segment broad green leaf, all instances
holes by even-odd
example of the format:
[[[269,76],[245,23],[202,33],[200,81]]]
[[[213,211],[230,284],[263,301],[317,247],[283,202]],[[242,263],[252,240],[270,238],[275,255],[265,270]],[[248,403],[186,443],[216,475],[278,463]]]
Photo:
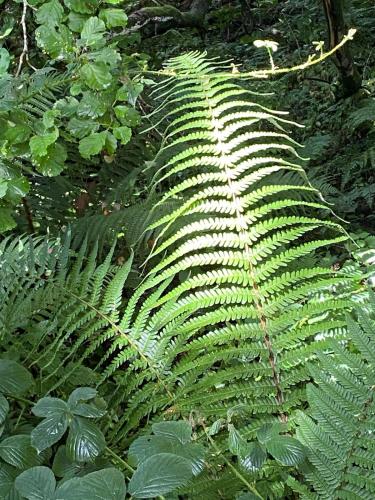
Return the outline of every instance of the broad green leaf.
[[[53,472],[49,468],[42,466],[38,466],[29,469],[21,473],[15,480],[15,487],[22,496],[29,500],[52,500],[54,497],[56,482]]]
[[[67,152],[64,143],[55,143],[48,148],[47,155],[44,156],[35,160],[36,167],[37,171],[41,173],[46,176],[55,176],[60,174],[64,170],[65,166],[65,162],[67,158]]]
[[[88,18],[86,14],[80,14],[73,11],[69,13],[68,18],[68,25],[70,29],[74,32],[81,33],[81,32],[83,28],[84,24]]]
[[[97,0],[64,0],[64,4],[70,9],[76,12],[84,14],[90,14],[95,12],[98,7],[99,1]]]
[[[35,427],[31,433],[31,442],[34,447],[40,452],[50,447],[61,439],[65,433],[68,427],[68,415],[64,413],[55,415],[45,418],[42,422]]]
[[[108,88],[110,85],[112,80],[112,76],[109,67],[103,62],[99,61],[95,63],[87,63],[81,67],[80,74],[85,84],[90,88],[96,90],[100,90]]]
[[[36,14],[36,19],[39,24],[47,24],[50,26],[54,26],[61,22],[64,14],[64,10],[62,6],[58,0],[51,0],[51,1],[44,3],[37,9]]]
[[[119,126],[121,127],[116,127],[113,129],[113,133],[114,137],[120,141],[123,145],[127,144],[131,138],[132,132],[130,128],[126,126]]]
[[[25,393],[29,389],[33,383],[32,376],[28,370],[18,363],[12,360],[0,359],[0,392],[7,394],[11,394],[18,395]],[[1,220],[1,211],[0,213],[0,222]]]
[[[115,5],[119,4],[124,2],[124,0],[105,0],[105,3]]]
[[[247,441],[243,438],[243,437],[235,428],[231,423],[228,427],[229,430],[228,443],[229,450],[235,455],[241,456],[248,445]]]
[[[41,48],[54,59],[60,58],[66,58],[73,50],[73,40],[71,31],[65,25],[61,24],[57,26],[48,26],[48,24],[43,24],[37,28],[35,32],[35,38],[38,46]]]
[[[178,440],[183,444],[190,443],[192,435],[192,427],[190,423],[186,421],[163,421],[165,422],[153,423],[152,428],[153,433],[157,436],[162,436],[167,437],[174,438]]]
[[[81,139],[90,134],[97,131],[99,127],[98,123],[92,120],[81,120],[74,117],[68,122],[67,127],[71,134],[79,139]]]
[[[134,106],[135,106],[138,97],[142,91],[143,90],[143,86],[141,83],[137,82],[130,82],[126,84],[127,88],[127,99],[130,104]]]
[[[66,454],[66,445],[60,445],[54,457],[52,469],[54,473],[57,477],[64,477],[65,479],[73,477],[81,474],[82,470],[85,465],[74,462],[69,459]]]
[[[8,188],[8,181],[4,179],[0,178],[0,198],[2,198],[6,195]]]
[[[242,450],[242,454],[240,458],[240,462],[243,467],[250,472],[255,472],[260,469],[261,469],[267,457],[267,453],[265,451],[258,442],[253,442],[247,444]]]
[[[70,394],[70,395],[67,403],[70,408],[74,408],[74,406],[78,403],[82,401],[88,401],[94,399],[97,395],[97,391],[94,389],[90,387],[80,387],[76,389]]]
[[[0,442],[0,457],[7,463],[19,469],[24,469],[38,465],[42,463],[44,459],[44,454],[38,454],[37,450],[32,446],[30,436],[26,435],[16,435],[7,438]]]
[[[100,11],[99,16],[106,24],[107,28],[120,27],[126,26],[128,18],[123,9],[109,8],[111,9],[104,9]]]
[[[0,425],[4,422],[9,410],[9,404],[6,398],[1,394],[0,395]]]
[[[110,69],[114,69],[117,65],[120,60],[121,62],[121,56],[119,52],[112,47],[104,47],[99,50],[90,53],[90,59],[96,62],[103,62],[108,65]]]
[[[79,151],[81,155],[85,158],[89,158],[93,155],[95,155],[101,152],[104,146],[106,139],[106,132],[101,132],[99,133],[94,133],[82,139],[79,143]]]
[[[6,200],[14,204],[16,204],[20,202],[22,198],[26,195],[30,187],[29,180],[22,176],[20,177],[16,177],[9,179],[7,186]]]
[[[276,460],[284,465],[291,466],[299,464],[306,458],[306,454],[304,446],[296,439],[291,437],[285,436],[279,436],[274,438],[266,443],[267,450]]]
[[[108,131],[107,130],[105,145],[105,149],[107,154],[114,154],[117,149],[117,141],[113,134],[112,134]]]
[[[0,206],[0,234],[6,231],[8,231],[12,229],[17,225],[13,217],[12,216],[12,210],[8,208],[5,208]],[[0,380],[0,384],[1,386],[1,382]]]
[[[105,24],[102,20],[97,17],[91,17],[84,23],[81,35],[82,46],[83,45],[87,47],[92,47],[97,46],[103,44],[104,40],[103,35],[105,31]]]
[[[78,116],[83,117],[96,118],[101,116],[108,110],[111,105],[112,104],[105,99],[103,99],[103,93],[100,96],[96,93],[89,91],[83,92],[83,96],[77,107],[76,111]]]
[[[97,391],[89,387],[81,387],[74,390],[69,397],[68,401],[68,405],[73,414],[84,417],[89,418],[97,418],[101,417],[106,414],[105,404],[104,400],[98,398],[98,399],[89,403],[85,403],[85,401],[89,401],[97,397]]]
[[[72,409],[73,414],[79,416],[81,416],[87,418],[99,418],[105,415],[106,414],[106,410],[104,406],[102,405],[97,404],[93,403],[88,404],[86,403],[79,403],[73,408]]]
[[[46,129],[51,128],[54,126],[55,122],[55,118],[59,116],[61,112],[57,109],[51,109],[46,111],[45,111],[42,118],[43,124],[44,125]]]
[[[6,74],[10,64],[10,55],[8,51],[4,47],[0,48],[0,76],[4,75]]]
[[[262,426],[257,432],[257,438],[259,442],[263,444],[272,439],[279,436],[280,432],[286,431],[287,427],[283,423],[279,422],[273,424],[269,423],[268,423]]]
[[[8,37],[11,32],[13,31],[14,25],[13,23],[8,21],[9,22],[4,25],[3,25],[0,31],[0,40],[2,40]],[[3,2],[0,0],[0,4]],[[5,25],[8,24],[8,26]],[[11,23],[13,24],[10,24]]]
[[[136,439],[131,445],[129,449],[129,455],[132,459],[134,457],[138,465],[150,457],[162,453],[170,453],[190,460],[193,474],[196,475],[202,471],[204,467],[204,460],[205,450],[202,445],[190,443],[183,443],[175,437],[169,437],[165,435],[152,435],[150,436],[142,436]]]
[[[150,498],[168,493],[179,487],[183,486],[189,481],[192,476],[191,464],[189,460],[169,453],[162,453],[153,456],[144,461],[135,472],[129,483],[129,493],[136,498]]]
[[[121,105],[114,107],[115,114],[117,118],[121,121],[121,123],[129,126],[132,127],[139,125],[140,121],[140,116],[138,112],[133,108],[128,106]]]
[[[65,500],[124,500],[126,493],[125,481],[122,473],[116,469],[112,468],[109,468],[93,472],[81,478],[73,478],[63,483],[58,489],[56,495],[58,499]]]
[[[62,414],[66,414],[68,410],[67,404],[62,400],[58,398],[50,397],[45,397],[41,399],[33,406],[32,411],[33,414],[39,417],[48,417],[59,416]]]
[[[0,499],[6,498],[6,496],[12,488],[14,483],[15,478],[19,472],[14,468],[7,464],[0,463]]]
[[[17,124],[14,126],[9,126],[4,135],[5,139],[10,142],[8,143],[15,144],[19,144],[24,142],[29,138],[31,131],[30,127],[26,125],[22,124]]]
[[[47,155],[48,147],[56,141],[59,135],[58,129],[56,127],[52,132],[41,135],[37,135],[32,137],[29,142],[30,146],[31,154],[32,152],[33,157],[41,157]]]
[[[104,449],[106,444],[104,436],[99,427],[90,421],[80,417],[75,417],[71,422],[68,436],[66,444],[66,449],[68,457],[74,461],[80,462],[93,461]]]

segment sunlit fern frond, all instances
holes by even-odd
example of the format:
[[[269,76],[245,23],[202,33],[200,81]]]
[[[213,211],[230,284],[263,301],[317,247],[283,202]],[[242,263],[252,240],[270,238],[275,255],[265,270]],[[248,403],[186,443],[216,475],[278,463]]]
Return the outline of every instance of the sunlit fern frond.
[[[163,411],[170,415],[188,414],[191,409],[196,409],[206,417],[224,415],[229,407],[241,401],[256,416],[272,414],[283,418],[304,399],[304,383],[310,376],[304,365],[327,346],[327,337],[339,337],[345,334],[345,320],[342,313],[350,306],[348,300],[340,298],[340,288],[352,286],[348,277],[338,276],[323,266],[309,267],[310,256],[346,239],[344,232],[332,217],[316,191],[309,183],[299,161],[294,142],[284,130],[292,124],[283,113],[270,110],[259,103],[260,99],[241,87],[223,67],[197,53],[191,53],[171,60],[166,69],[170,76],[155,93],[159,103],[153,119],[166,125],[164,141],[156,160],[157,170],[153,186],[167,183],[171,186],[160,201],[161,205],[172,200],[179,205],[148,228],[159,231],[148,261],[149,272],[130,300],[119,326],[127,334],[116,336],[107,358],[115,356],[106,373],[107,377],[123,366],[124,386],[119,389],[126,408],[122,421],[124,434],[139,425],[140,420],[151,413]]]

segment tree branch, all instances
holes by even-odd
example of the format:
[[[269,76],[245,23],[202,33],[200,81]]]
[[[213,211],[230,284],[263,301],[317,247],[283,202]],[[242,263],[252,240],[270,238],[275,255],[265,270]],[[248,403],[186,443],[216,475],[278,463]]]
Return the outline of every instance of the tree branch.
[[[28,38],[26,22],[26,18],[28,5],[27,0],[23,0],[23,6],[22,15],[20,23],[22,27],[23,37],[23,49],[19,59],[17,70],[15,75],[17,78],[20,74],[23,65],[24,59],[28,63],[31,68],[35,70],[35,68],[31,65],[29,61],[28,50]]]

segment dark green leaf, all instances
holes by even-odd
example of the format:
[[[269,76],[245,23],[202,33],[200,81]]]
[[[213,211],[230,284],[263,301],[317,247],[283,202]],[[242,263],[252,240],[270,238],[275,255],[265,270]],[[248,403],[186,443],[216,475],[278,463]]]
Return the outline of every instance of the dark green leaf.
[[[0,206],[0,233],[2,233],[9,230],[14,228],[16,226],[16,222],[12,216],[12,210],[7,208],[4,208]],[[1,379],[0,381],[0,391],[1,389]],[[0,367],[0,371],[1,373],[1,369]]]
[[[266,461],[267,455],[263,448],[256,442],[248,443],[244,449],[242,450],[242,454],[240,458],[240,462],[243,467],[250,472],[255,472],[260,469],[261,469],[265,461]]]
[[[7,394],[11,394],[18,395],[25,393],[29,389],[33,383],[32,377],[28,370],[18,363],[12,360],[0,359],[0,392]],[[0,221],[1,219],[1,213],[0,215]]]
[[[65,433],[67,429],[68,425],[68,418],[67,414],[63,413],[57,415],[46,418],[32,431],[31,436],[31,441],[33,446],[40,452],[50,447],[54,444],[60,440]]]
[[[97,154],[101,152],[105,144],[106,138],[106,132],[101,132],[99,133],[94,133],[82,139],[79,144],[79,152],[84,158],[88,158],[93,155]]]
[[[15,480],[15,487],[22,496],[29,500],[52,500],[54,497],[56,482],[53,472],[47,467],[40,466],[31,468],[21,473]]]
[[[67,158],[67,152],[64,143],[56,143],[48,148],[47,155],[42,157],[35,160],[36,168],[39,172],[46,176],[55,176],[60,174],[64,170],[65,166],[65,162]]]
[[[122,473],[116,469],[112,468],[108,468],[88,474],[81,478],[74,478],[65,482],[58,488],[56,496],[62,500],[124,500],[126,493],[125,481]]]
[[[10,64],[10,56],[8,50],[7,51],[4,47],[0,48],[0,76],[6,74]]]
[[[1,394],[0,395],[0,425],[4,422],[9,410],[9,404],[6,398]]]
[[[104,449],[106,444],[104,436],[96,424],[90,421],[80,417],[75,417],[71,423],[66,446],[67,454],[70,459],[78,462],[93,461]]]
[[[51,1],[44,3],[37,8],[36,15],[36,19],[39,24],[48,24],[49,26],[53,26],[60,23],[63,17],[64,12],[63,8],[58,0],[51,0]]]
[[[155,435],[160,436],[171,437],[179,440],[183,444],[191,442],[192,432],[192,428],[190,423],[186,421],[166,421],[162,422],[156,423],[152,425],[152,430]]]
[[[129,484],[129,493],[136,498],[150,498],[168,493],[179,487],[183,486],[189,481],[192,476],[191,462],[187,459],[168,453],[162,453],[149,458],[140,465],[134,474]]]
[[[81,139],[90,134],[97,131],[99,127],[98,123],[92,120],[80,120],[74,117],[68,122],[67,127],[71,134],[79,139]]]
[[[286,426],[282,423],[277,422],[272,424],[268,423],[262,426],[257,432],[257,438],[259,442],[263,444],[275,437],[277,437],[280,433],[287,430]]]
[[[48,397],[44,397],[37,402],[32,409],[33,414],[39,417],[48,417],[59,416],[62,414],[66,414],[68,410],[67,404],[62,400],[58,398]]]
[[[18,471],[12,467],[7,464],[0,463],[0,499],[6,498],[6,496],[13,486],[15,478],[17,475]]]
[[[44,455],[38,453],[36,449],[31,444],[30,436],[26,435],[15,435],[7,438],[0,442],[0,457],[7,463],[19,469],[23,469],[39,465],[44,461]]]
[[[84,23],[81,35],[81,40],[83,45],[90,47],[101,45],[104,43],[103,35],[105,31],[105,25],[103,21],[97,17],[91,17]]]
[[[68,28],[65,25],[61,24],[57,26],[49,26],[46,24],[41,24],[35,32],[35,36],[38,46],[45,50],[52,58],[63,58],[73,51],[73,43],[72,34]]]
[[[284,465],[292,466],[303,462],[306,456],[305,450],[303,445],[296,439],[291,437],[285,436],[279,436],[274,438],[266,443],[267,450],[276,460]]]
[[[98,0],[64,0],[64,2],[67,7],[75,12],[86,14],[90,14],[95,12],[98,6]]]
[[[107,88],[111,85],[112,77],[109,67],[103,62],[99,61],[95,63],[88,63],[83,66],[80,71],[81,76],[86,85],[90,88],[96,90],[102,90]]]
[[[108,9],[104,9],[100,11],[99,16],[105,23],[108,28],[118,27],[122,27],[126,26],[128,18],[123,9],[110,8]]]
[[[138,113],[134,108],[127,106],[119,105],[114,108],[115,113],[116,117],[120,120],[122,124],[134,127],[140,124],[140,117]]]
[[[34,136],[31,138],[29,143],[31,152],[34,157],[41,157],[47,155],[48,147],[56,141],[58,137],[59,133],[56,127],[52,132],[41,135]]]
[[[132,132],[130,128],[126,126],[120,126],[122,127],[117,127],[113,129],[113,134],[116,139],[120,140],[121,144],[126,145],[129,141],[131,137],[132,133]]]
[[[231,423],[228,427],[229,430],[228,443],[229,450],[235,455],[242,456],[246,449],[248,445],[247,441],[243,438],[243,437],[235,428]]]
[[[75,407],[77,403],[84,401],[88,401],[94,399],[97,395],[97,391],[94,389],[90,387],[80,387],[76,389],[75,389],[70,395],[68,399],[68,405],[71,409]]]

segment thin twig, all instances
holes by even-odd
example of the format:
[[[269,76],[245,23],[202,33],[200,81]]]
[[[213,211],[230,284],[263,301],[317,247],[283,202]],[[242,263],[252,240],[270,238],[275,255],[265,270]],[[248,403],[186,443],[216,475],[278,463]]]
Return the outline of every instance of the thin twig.
[[[26,22],[26,18],[28,5],[27,0],[23,0],[23,8],[22,15],[20,23],[22,27],[23,37],[23,49],[19,59],[18,67],[15,75],[17,78],[20,74],[23,65],[24,59],[33,70],[37,69],[32,66],[29,60],[28,51],[28,39]]]
[[[215,442],[210,435],[204,423],[200,422],[202,426],[207,438],[212,446],[218,454],[222,456],[223,459],[235,475],[248,489],[250,491],[259,499],[263,500],[263,498],[257,490],[254,485],[250,484],[247,480],[226,457],[223,453],[221,449],[217,446]]]
[[[321,54],[319,57],[309,56],[307,60],[303,63],[290,67],[270,69],[256,70],[248,72],[236,73],[235,77],[236,79],[247,78],[267,78],[270,76],[285,74],[296,71],[306,69],[319,63],[327,59],[335,53],[350,40],[352,40],[356,30],[352,28],[343,38],[339,44],[327,52]],[[161,70],[159,71],[145,70],[145,73],[163,76],[173,76],[171,77],[179,76],[174,70]],[[216,76],[223,76],[227,75],[233,78],[233,74],[228,72],[221,72],[216,74]],[[207,76],[203,74],[202,79],[207,78]],[[195,78],[199,78],[199,76],[195,76]]]

